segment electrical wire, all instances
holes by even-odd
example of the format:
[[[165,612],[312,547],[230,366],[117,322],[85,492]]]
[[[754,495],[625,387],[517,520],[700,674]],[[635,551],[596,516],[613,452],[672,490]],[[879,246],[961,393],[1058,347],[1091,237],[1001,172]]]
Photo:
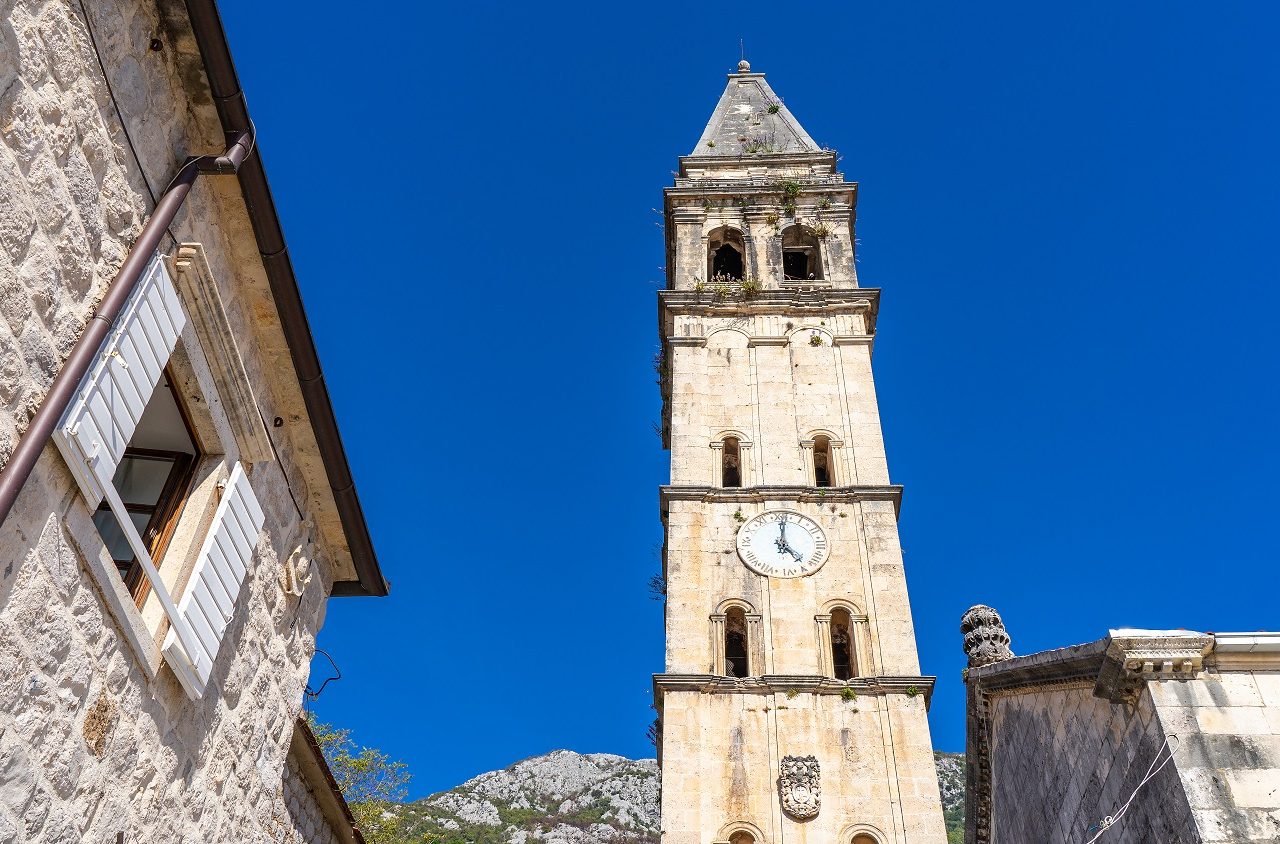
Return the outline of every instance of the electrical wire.
[[[272,425],[268,423],[265,416],[259,407],[259,416],[264,428],[269,445],[275,458],[275,462],[280,469],[283,478],[290,498],[300,521],[306,522],[306,518],[300,505],[287,473],[284,462],[281,457],[271,432]]]
[[[1152,761],[1143,779],[1136,787],[1128,799],[1116,812],[1103,818],[1098,825],[1090,827],[1089,832],[1097,830],[1096,834],[1085,843],[1092,844],[1101,838],[1105,833],[1119,822],[1128,810],[1139,792],[1157,773],[1171,761],[1176,750],[1179,739],[1177,734],[1166,734],[1165,740]],[[1166,747],[1169,751],[1168,755],[1160,761]],[[1175,742],[1171,748],[1170,741]]]
[[[322,655],[328,660],[336,673],[336,675],[325,679],[318,688],[313,691],[309,684],[305,689],[305,693],[308,698],[313,701],[317,699],[324,689],[330,682],[340,680],[342,675],[340,670],[331,656],[326,652],[318,648],[314,653]]]

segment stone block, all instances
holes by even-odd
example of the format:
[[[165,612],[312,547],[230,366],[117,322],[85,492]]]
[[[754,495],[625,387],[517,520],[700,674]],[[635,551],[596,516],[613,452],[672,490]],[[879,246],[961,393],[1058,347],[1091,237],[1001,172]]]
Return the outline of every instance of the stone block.
[[[1273,730],[1266,710],[1256,707],[1198,707],[1194,711],[1196,721],[1201,731],[1211,734],[1259,735],[1270,734]]]
[[[1280,768],[1265,768],[1263,769],[1227,770],[1223,772],[1235,806],[1242,808],[1280,809]]]

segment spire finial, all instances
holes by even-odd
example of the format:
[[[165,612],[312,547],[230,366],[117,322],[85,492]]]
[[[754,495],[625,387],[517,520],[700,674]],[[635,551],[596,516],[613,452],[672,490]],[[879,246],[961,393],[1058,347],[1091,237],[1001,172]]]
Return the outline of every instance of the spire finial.
[[[961,621],[961,631],[963,635],[964,647],[970,668],[983,666],[999,661],[1010,659],[1014,656],[1009,647],[1011,641],[1002,619],[997,611],[988,606],[979,604],[972,607],[963,614]]]
[[[739,73],[746,73],[750,71],[750,65],[745,58],[745,53],[744,40],[740,38],[740,60],[738,64],[738,69]]]

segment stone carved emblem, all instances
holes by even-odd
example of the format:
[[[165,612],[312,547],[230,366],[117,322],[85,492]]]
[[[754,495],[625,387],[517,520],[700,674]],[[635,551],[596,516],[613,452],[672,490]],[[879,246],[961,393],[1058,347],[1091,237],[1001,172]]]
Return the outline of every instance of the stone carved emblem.
[[[784,756],[781,761],[781,773],[779,784],[782,806],[786,813],[797,820],[807,820],[817,816],[820,810],[821,794],[819,763],[814,756]]]

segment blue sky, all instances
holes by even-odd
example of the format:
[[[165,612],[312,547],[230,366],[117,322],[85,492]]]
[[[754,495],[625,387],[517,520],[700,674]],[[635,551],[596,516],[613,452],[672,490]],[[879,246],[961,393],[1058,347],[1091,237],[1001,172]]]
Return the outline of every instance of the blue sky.
[[[844,175],[859,183],[860,280],[884,291],[874,360],[892,477],[907,488],[900,523],[922,666],[940,678],[930,714],[935,747],[964,747],[959,615],[975,601],[999,608],[1020,654],[1095,639],[1114,626],[1280,629],[1275,604],[1278,397],[1276,348],[1280,66],[1275,60],[1276,8],[1268,4],[942,3],[544,5],[404,4],[400,7],[223,1],[223,11],[363,502],[393,595],[332,601],[320,642],[344,673],[314,705],[321,716],[410,764],[416,797],[555,747],[649,756],[650,674],[662,669],[662,612],[645,587],[660,565],[657,491],[668,467],[652,426],[660,410],[650,362],[656,347],[655,292],[662,282],[661,190],[706,123],[745,38],[748,55],[816,141],[840,150]]]

